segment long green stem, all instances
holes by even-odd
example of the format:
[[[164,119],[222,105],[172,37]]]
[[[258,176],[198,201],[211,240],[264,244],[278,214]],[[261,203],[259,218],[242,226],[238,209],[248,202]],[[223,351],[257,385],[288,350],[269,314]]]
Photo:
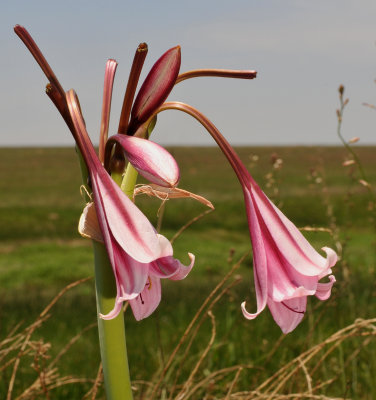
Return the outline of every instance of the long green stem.
[[[124,193],[132,200],[133,196],[134,188],[137,180],[138,174],[137,170],[129,163],[127,166],[121,185],[121,188]]]
[[[128,362],[124,320],[124,314],[121,312],[116,318],[109,320],[104,320],[98,316],[100,313],[105,315],[113,309],[116,299],[116,285],[111,264],[109,260],[105,246],[101,243],[93,241],[96,295],[98,320],[98,328],[100,349],[106,394],[107,400],[133,400]],[[80,151],[77,149],[84,184],[86,184],[88,175],[86,166]]]
[[[100,347],[104,378],[107,400],[133,400],[127,354],[124,321],[124,314],[121,312],[116,318],[109,320],[103,320],[98,315],[98,327]],[[95,277],[97,304],[98,313],[106,314],[113,309],[116,298],[116,286],[111,265],[105,248],[103,244],[93,241],[94,256],[95,262]]]

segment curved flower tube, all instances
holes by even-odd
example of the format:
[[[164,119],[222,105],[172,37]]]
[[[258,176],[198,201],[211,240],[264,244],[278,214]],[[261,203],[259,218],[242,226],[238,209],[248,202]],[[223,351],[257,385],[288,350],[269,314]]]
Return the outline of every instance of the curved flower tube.
[[[331,289],[335,281],[331,268],[337,261],[337,254],[331,249],[324,246],[323,250],[326,254],[326,258],[320,255],[309,243],[295,226],[267,197],[262,191],[247,170],[231,146],[210,120],[193,107],[183,103],[175,102],[167,102],[159,108],[159,112],[169,109],[176,109],[187,113],[197,119],[210,133],[227,158],[238,178],[243,190],[250,235],[253,248],[254,279],[256,291],[257,307],[256,313],[249,313],[245,307],[245,301],[241,306],[244,316],[248,319],[255,319],[264,309],[268,305],[274,319],[284,333],[291,332],[302,321],[306,308],[307,296],[314,295],[321,300],[325,300],[330,297]],[[319,279],[329,275],[329,283],[320,283]]]

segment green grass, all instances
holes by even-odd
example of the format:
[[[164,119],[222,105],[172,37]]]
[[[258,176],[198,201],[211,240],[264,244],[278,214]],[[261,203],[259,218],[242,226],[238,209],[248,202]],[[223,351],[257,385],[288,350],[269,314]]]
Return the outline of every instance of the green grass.
[[[250,253],[236,273],[243,279],[214,307],[217,329],[214,346],[202,369],[202,375],[236,364],[251,364],[255,366],[238,381],[239,390],[251,390],[297,355],[359,318],[372,318],[376,315],[374,278],[376,259],[374,213],[369,208],[370,199],[367,190],[357,182],[357,172],[341,166],[347,155],[343,148],[238,148],[239,154],[259,184],[298,227],[330,228],[333,232],[305,232],[317,249],[325,245],[335,248],[342,244],[342,259],[335,268],[337,281],[330,301],[321,302],[313,298],[309,300],[309,310],[303,322],[293,333],[283,337],[267,310],[254,321],[245,321],[240,310],[240,303],[246,298],[249,310],[256,309]],[[77,232],[77,223],[83,203],[79,190],[80,174],[74,149],[0,149],[0,168],[2,175],[0,185],[0,342],[19,321],[25,326],[33,321],[50,300],[66,285],[75,280],[93,275],[93,258],[90,242],[80,238]],[[126,313],[127,338],[132,378],[150,382],[181,336],[190,320],[214,287],[230,268],[228,257],[232,250],[234,263],[251,249],[241,190],[234,174],[219,151],[214,148],[172,148],[172,152],[180,165],[182,176],[180,187],[202,195],[213,202],[216,209],[184,231],[174,244],[175,255],[187,263],[187,251],[197,254],[197,262],[189,277],[181,282],[163,282],[163,300],[156,314],[136,324],[130,311]],[[315,380],[323,381],[337,375],[336,380],[319,394],[357,399],[376,398],[376,360],[368,357],[376,351],[374,340],[363,347],[363,338],[354,336],[336,348],[316,373]],[[57,354],[74,335],[96,320],[93,279],[65,293],[55,306],[49,319],[35,333],[36,337],[52,343],[51,355]],[[84,333],[59,363],[60,373],[95,379],[99,361],[97,335],[95,328]],[[161,232],[171,238],[180,227],[206,209],[192,200],[167,201]],[[184,377],[189,374],[194,358],[201,354],[209,340],[211,329],[210,323],[206,320],[192,346]],[[376,147],[357,147],[357,151],[370,183],[376,182]],[[66,386],[55,391],[53,398],[81,398],[92,384],[84,383]],[[141,195],[136,202],[155,224],[160,202]],[[23,383],[17,381],[16,394],[36,375],[30,367],[32,360],[27,359],[22,364]],[[0,398],[5,398],[10,369],[0,370]],[[271,161],[274,153],[284,160],[282,169],[274,170]],[[272,356],[268,356],[277,340],[283,340]],[[259,156],[257,163],[252,163],[251,155]]]

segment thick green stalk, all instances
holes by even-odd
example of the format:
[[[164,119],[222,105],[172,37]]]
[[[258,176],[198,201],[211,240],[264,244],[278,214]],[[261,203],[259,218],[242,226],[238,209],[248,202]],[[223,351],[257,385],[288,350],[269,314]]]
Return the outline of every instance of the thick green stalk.
[[[127,167],[121,184],[121,188],[124,193],[132,200],[133,198],[133,194],[135,185],[137,180],[138,174],[137,170],[129,163]]]
[[[100,347],[104,378],[107,400],[129,400],[133,399],[131,388],[131,384],[128,363],[124,322],[124,315],[121,311],[116,318],[109,320],[103,320],[98,315],[98,326]],[[95,262],[95,278],[98,313],[106,314],[111,311],[114,306],[116,297],[116,286],[112,269],[106,250],[103,244],[93,241],[93,245]]]
[[[124,314],[121,312],[116,318],[109,320],[104,320],[99,317],[99,313],[106,314],[112,310],[115,304],[116,298],[116,285],[111,264],[109,260],[105,246],[101,243],[93,241],[94,260],[95,268],[95,279],[97,306],[99,341],[106,395],[107,400],[133,400],[128,363],[124,319]],[[77,148],[81,168],[84,185],[86,185],[88,180],[88,175],[86,166],[79,150]],[[86,201],[89,201],[87,194]]]

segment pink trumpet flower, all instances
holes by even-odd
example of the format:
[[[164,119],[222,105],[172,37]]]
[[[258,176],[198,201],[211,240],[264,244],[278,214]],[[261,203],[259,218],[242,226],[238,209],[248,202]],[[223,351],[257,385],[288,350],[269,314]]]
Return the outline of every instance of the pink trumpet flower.
[[[256,313],[249,313],[245,307],[245,301],[241,306],[244,316],[248,319],[255,319],[264,309],[268,305],[274,319],[284,333],[291,332],[301,321],[306,310],[307,295],[314,295],[321,300],[329,299],[335,278],[331,273],[331,268],[337,261],[337,255],[333,250],[327,247],[322,248],[327,258],[320,255],[309,243],[295,226],[267,197],[259,187],[247,170],[231,146],[214,125],[201,113],[191,106],[177,102],[167,102],[160,107],[159,112],[169,109],[176,109],[187,113],[197,119],[210,133],[228,159],[242,186],[245,202],[249,228],[253,249],[254,279],[256,291],[257,307]],[[329,282],[324,283],[318,281],[329,274]]]
[[[102,164],[105,158],[109,159],[113,142],[118,144],[129,160],[139,172],[152,182],[167,187],[174,187],[179,180],[179,169],[173,157],[159,145],[137,137],[116,135],[107,140],[113,81],[117,63],[112,59],[107,62],[106,67],[100,139],[100,154],[99,159],[87,133],[77,96],[73,91],[65,92],[40,50],[25,28],[17,24],[15,31],[33,55],[50,82],[46,91],[66,122],[73,135],[87,167],[90,183],[93,192],[94,208],[90,203],[85,209],[80,221],[80,230],[85,235],[104,242],[113,271],[116,283],[117,293],[113,310],[101,318],[108,319],[116,317],[121,310],[122,302],[129,300],[136,319],[142,319],[151,314],[159,304],[161,296],[160,278],[168,278],[174,280],[183,279],[190,271],[194,263],[194,256],[190,254],[190,266],[185,266],[172,257],[173,251],[170,242],[157,232],[145,216],[114,182]],[[180,67],[180,47],[169,50],[159,59],[147,78],[147,84],[141,88],[137,105],[131,119],[132,126],[137,129],[150,114],[163,103],[175,82]],[[142,63],[136,56],[136,68],[132,68],[133,76],[127,87],[125,113],[129,117],[134,93]],[[124,119],[123,109],[121,123],[128,125],[128,118]],[[140,55],[146,46],[139,45]],[[86,234],[90,225],[92,233]],[[109,154],[104,155],[107,148]]]

